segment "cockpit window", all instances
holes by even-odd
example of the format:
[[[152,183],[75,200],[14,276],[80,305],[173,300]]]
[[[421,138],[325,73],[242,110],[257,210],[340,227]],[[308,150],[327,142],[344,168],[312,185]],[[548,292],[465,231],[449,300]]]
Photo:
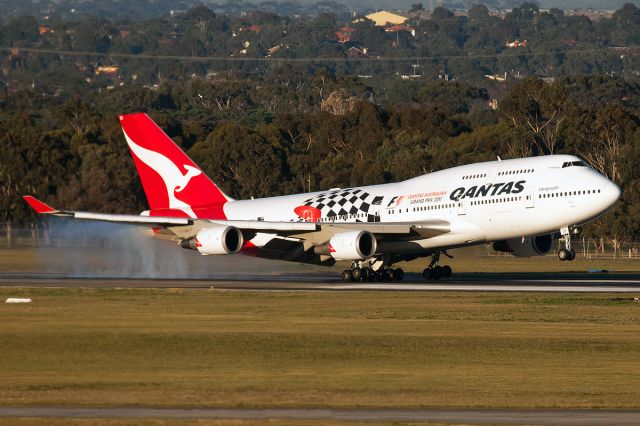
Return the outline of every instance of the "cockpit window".
[[[570,162],[567,162],[563,163],[562,168],[578,166],[576,167],[587,167],[587,165],[585,161],[574,161]]]

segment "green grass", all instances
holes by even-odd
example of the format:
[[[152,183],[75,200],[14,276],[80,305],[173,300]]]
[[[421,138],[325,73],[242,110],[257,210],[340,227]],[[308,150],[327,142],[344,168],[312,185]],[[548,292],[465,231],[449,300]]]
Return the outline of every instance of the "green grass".
[[[433,407],[572,407],[637,408],[640,404],[640,375],[636,374],[640,349],[640,304],[618,295],[590,295],[352,292],[255,292],[170,290],[0,289],[0,298],[14,296],[34,298],[32,305],[0,305],[0,405],[30,404],[111,406],[116,405],[243,407]]]

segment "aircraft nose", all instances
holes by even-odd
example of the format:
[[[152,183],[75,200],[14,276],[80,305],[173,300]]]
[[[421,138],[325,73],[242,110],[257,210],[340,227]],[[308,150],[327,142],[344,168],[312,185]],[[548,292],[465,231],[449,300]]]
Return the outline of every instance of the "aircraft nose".
[[[613,204],[620,198],[621,192],[620,188],[613,182],[607,179],[603,189],[603,194],[609,206]]]

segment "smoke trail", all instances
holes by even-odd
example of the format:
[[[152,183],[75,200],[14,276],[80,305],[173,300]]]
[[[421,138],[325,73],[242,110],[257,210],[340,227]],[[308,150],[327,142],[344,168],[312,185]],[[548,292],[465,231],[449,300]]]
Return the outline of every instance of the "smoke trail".
[[[49,227],[50,244],[38,244],[37,249],[38,260],[43,273],[82,278],[95,278],[216,279],[269,274],[276,274],[297,269],[295,264],[258,259],[242,255],[210,256],[202,256],[197,252],[180,248],[175,242],[153,238],[148,228],[127,225],[93,222],[72,221],[67,219],[51,218],[48,223]]]

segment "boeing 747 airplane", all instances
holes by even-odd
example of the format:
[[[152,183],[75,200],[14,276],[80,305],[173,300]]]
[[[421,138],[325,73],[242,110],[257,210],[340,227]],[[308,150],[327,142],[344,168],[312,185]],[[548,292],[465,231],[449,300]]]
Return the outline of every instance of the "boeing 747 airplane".
[[[575,253],[571,246],[571,237],[580,232],[580,226],[600,217],[619,199],[619,187],[577,157],[568,155],[553,155],[464,165],[416,177],[402,182],[360,187],[330,189],[323,191],[250,200],[235,200],[225,194],[205,174],[145,113],[121,115],[120,121],[149,203],[149,209],[138,215],[128,215],[58,210],[30,196],[23,197],[37,213],[78,219],[142,225],[153,229],[156,237],[172,239],[183,248],[195,250],[204,255],[227,255],[239,252],[258,257],[332,266],[338,260],[350,261],[352,265],[341,273],[343,281],[403,280],[404,270],[392,266],[400,262],[425,257],[430,261],[422,273],[426,280],[451,277],[451,267],[440,265],[440,257],[447,249],[489,243],[498,251],[508,252],[515,256],[540,256],[551,251],[554,234],[560,233],[565,246],[557,254],[561,261],[573,260]]]

